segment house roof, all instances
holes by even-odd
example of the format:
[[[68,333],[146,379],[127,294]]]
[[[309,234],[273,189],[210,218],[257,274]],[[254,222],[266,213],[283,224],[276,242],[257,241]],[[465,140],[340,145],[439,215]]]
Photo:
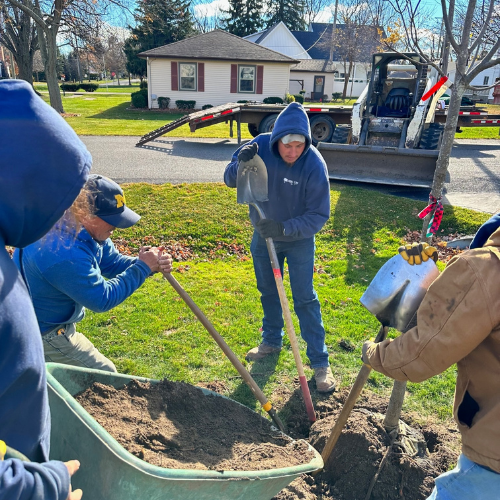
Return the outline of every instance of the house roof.
[[[254,61],[263,62],[286,63],[290,64],[298,62],[297,60],[252,42],[243,39],[237,36],[221,30],[215,30],[210,32],[198,35],[176,42],[139,53],[138,56],[144,58],[150,57],[167,58],[198,59]]]
[[[333,73],[336,69],[336,63],[327,59],[319,60],[321,59],[303,59],[297,65],[291,66],[290,71],[313,72],[318,73],[316,72],[327,73]]]

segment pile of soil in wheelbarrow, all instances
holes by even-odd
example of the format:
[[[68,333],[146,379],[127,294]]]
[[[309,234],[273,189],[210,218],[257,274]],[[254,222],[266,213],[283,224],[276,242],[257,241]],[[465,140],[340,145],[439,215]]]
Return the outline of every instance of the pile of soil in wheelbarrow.
[[[250,471],[274,469],[309,463],[315,456],[305,441],[295,441],[275,429],[270,422],[251,410],[228,399],[215,395],[206,395],[197,387],[184,383],[165,380],[155,384],[133,380],[123,388],[119,389],[98,382],[74,397],[92,417],[128,451],[148,463],[165,468],[234,471]]]
[[[416,449],[416,453],[410,455],[398,445],[398,437],[393,444],[383,425],[383,416],[389,400],[365,391],[358,401],[341,436],[327,462],[323,471],[315,476],[305,475],[297,479],[275,496],[273,500],[424,500],[429,496],[434,486],[434,478],[456,464],[459,452],[459,433],[454,423],[445,424],[436,422],[419,425],[413,416],[403,413],[400,419],[424,439]],[[348,389],[329,396],[319,395],[311,383],[311,392],[318,419],[311,426],[305,414],[304,404],[299,388],[292,392],[283,387],[281,394],[273,394],[273,401],[284,401],[284,406],[280,413],[284,411],[291,416],[287,421],[289,435],[295,438],[305,438],[321,453],[348,394]]]

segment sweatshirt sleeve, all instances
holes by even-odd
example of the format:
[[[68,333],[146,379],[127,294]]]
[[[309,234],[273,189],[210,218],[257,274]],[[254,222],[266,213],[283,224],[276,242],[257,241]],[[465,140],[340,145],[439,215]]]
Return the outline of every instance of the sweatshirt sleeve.
[[[255,142],[259,144],[259,148],[261,145],[258,140],[258,138],[255,138],[249,142],[244,144],[240,147],[233,153],[231,161],[226,167],[224,174],[224,181],[227,186],[233,188],[237,187],[237,182],[238,160],[238,155],[242,148]]]
[[[69,494],[70,482],[70,477],[67,468],[63,462],[56,461],[52,461],[41,464],[32,462],[26,462],[16,459],[9,459],[4,461],[0,461],[0,500],[66,500]]]
[[[126,270],[139,259],[136,257],[131,257],[123,255],[119,252],[118,252],[111,239],[108,238],[104,243],[102,251],[103,252],[100,267],[101,273],[105,278],[110,279],[115,277]]]
[[[417,312],[417,326],[393,340],[388,339],[383,342],[371,346],[367,352],[369,363],[373,369],[397,380],[405,381],[420,382],[442,372],[468,355],[489,335],[494,327],[494,313],[490,308],[492,301],[480,278],[465,257],[455,257],[429,288]]]
[[[60,261],[48,268],[44,272],[44,278],[56,288],[67,295],[73,300],[84,307],[96,312],[104,312],[113,308],[122,302],[136,291],[150,274],[150,268],[143,262],[137,259],[122,272],[111,279],[105,280],[99,267],[94,265],[93,257],[89,252],[73,247],[72,252],[72,257]]]

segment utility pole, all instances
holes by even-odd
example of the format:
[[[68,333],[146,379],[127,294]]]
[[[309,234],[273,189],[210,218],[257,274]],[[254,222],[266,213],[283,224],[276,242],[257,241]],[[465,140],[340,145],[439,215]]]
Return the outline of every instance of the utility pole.
[[[338,0],[335,1],[334,16],[333,25],[332,29],[332,33],[330,49],[330,53],[329,60],[333,61],[334,44],[336,32],[337,15],[338,9]]]

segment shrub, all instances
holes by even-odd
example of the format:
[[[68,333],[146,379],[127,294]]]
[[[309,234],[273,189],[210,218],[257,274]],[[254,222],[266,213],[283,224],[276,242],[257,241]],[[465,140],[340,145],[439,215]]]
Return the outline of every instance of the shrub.
[[[213,107],[213,105],[209,104],[204,105],[202,106],[202,110],[208,109]]]
[[[148,100],[147,93],[147,89],[142,89],[138,91],[131,94],[131,100],[134,107],[139,108],[143,108],[147,107]]]
[[[158,104],[160,109],[168,109],[170,101],[170,98],[168,97],[158,97]]]
[[[72,92],[76,92],[80,87],[80,84],[78,83],[64,83],[62,84],[61,85],[61,89],[64,91]]]
[[[304,100],[304,98],[303,94],[298,94],[293,96],[295,99],[295,101],[301,103],[299,104],[303,104]]]
[[[240,103],[245,104],[251,101],[245,100],[238,100],[237,103]]]
[[[342,93],[340,92],[335,92],[333,93],[332,94],[332,99],[335,101],[337,101],[341,99],[342,95]]]
[[[99,85],[94,83],[83,83],[78,87],[80,88],[86,92],[92,92],[96,91],[99,87]]]
[[[282,98],[278,97],[267,97],[263,99],[263,103],[268,104],[283,104],[284,102]]]
[[[140,89],[147,89],[148,87],[148,85],[147,80],[142,80],[139,85]]]
[[[299,94],[304,95],[306,92],[307,91],[303,89],[299,91]]]
[[[176,103],[176,107],[180,110],[187,110],[194,109],[196,102],[197,101],[189,100],[176,100],[175,103]]]
[[[288,93],[285,94],[285,99],[284,99],[287,104],[294,102],[295,102],[295,97],[292,95]]]

